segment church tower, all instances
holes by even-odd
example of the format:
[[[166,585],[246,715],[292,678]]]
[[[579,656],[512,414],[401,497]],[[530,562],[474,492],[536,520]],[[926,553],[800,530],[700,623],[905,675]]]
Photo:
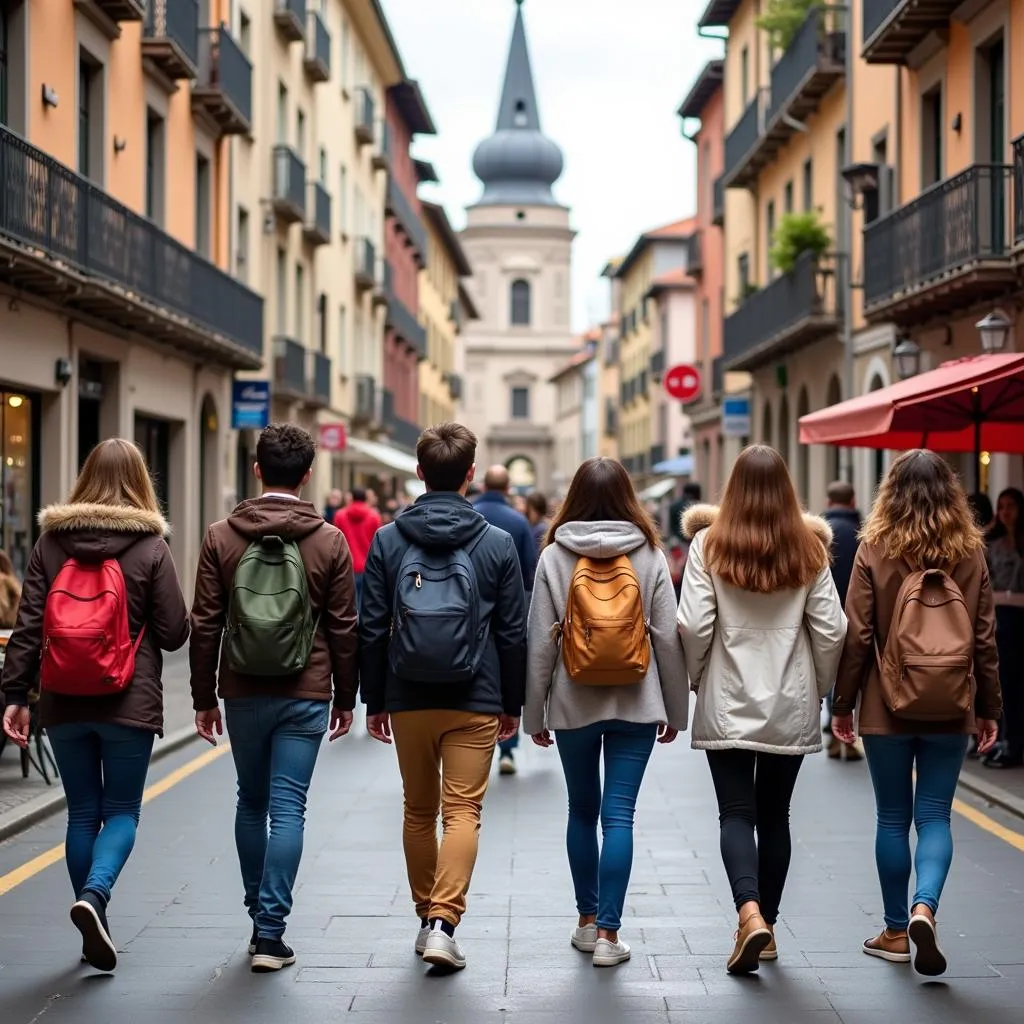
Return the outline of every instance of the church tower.
[[[516,489],[553,492],[561,481],[554,481],[555,388],[550,379],[576,350],[571,331],[571,248],[575,233],[570,226],[570,210],[556,201],[551,188],[563,172],[563,157],[559,147],[542,133],[521,1],[516,0],[515,21],[495,131],[477,147],[472,166],[484,189],[479,201],[467,209],[467,225],[460,238],[475,272],[469,285],[481,318],[468,324],[461,346],[465,385],[464,420],[479,438],[478,465],[481,471],[495,462],[509,466]]]

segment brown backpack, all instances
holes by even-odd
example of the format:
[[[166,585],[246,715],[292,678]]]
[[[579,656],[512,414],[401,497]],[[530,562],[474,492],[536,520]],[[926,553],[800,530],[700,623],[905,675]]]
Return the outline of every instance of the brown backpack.
[[[898,593],[894,613],[885,647],[879,659],[882,690],[887,707],[895,717],[915,721],[954,721],[970,714],[974,694],[973,657],[975,642],[974,625],[961,590],[947,573],[938,569],[912,571],[903,582]]]
[[[647,676],[650,660],[650,644],[639,579],[628,555],[622,555],[612,559],[594,559],[584,556],[578,559],[570,582],[565,617],[560,629],[563,661],[569,677],[576,683],[590,685],[625,685],[639,683]]]

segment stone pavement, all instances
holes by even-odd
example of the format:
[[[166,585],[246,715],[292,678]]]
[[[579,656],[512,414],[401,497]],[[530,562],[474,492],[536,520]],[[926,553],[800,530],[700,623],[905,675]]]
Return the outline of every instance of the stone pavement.
[[[470,959],[467,971],[452,977],[431,976],[411,953],[417,927],[405,886],[400,837],[401,794],[393,752],[359,735],[324,749],[311,794],[305,856],[289,932],[300,962],[278,975],[251,976],[245,950],[248,934],[232,840],[233,773],[229,756],[219,757],[146,805],[137,846],[111,905],[112,928],[122,954],[116,975],[104,978],[77,964],[77,934],[66,921],[71,892],[59,862],[0,896],[0,1019],[5,1024],[81,1024],[144,1021],[150,1024],[235,1020],[256,1024],[293,1020],[311,1024],[347,1017],[358,1024],[596,1021],[788,1024],[1019,1022],[1024,1014],[1024,854],[1011,843],[1021,821],[995,810],[989,812],[1010,842],[956,816],[957,856],[939,920],[952,970],[941,982],[922,982],[908,968],[867,959],[858,945],[879,927],[879,899],[872,857],[872,803],[865,767],[809,757],[797,789],[794,811],[794,860],[779,930],[780,961],[748,979],[732,979],[723,971],[735,921],[719,856],[716,812],[705,760],[682,743],[656,750],[639,805],[634,868],[623,931],[635,954],[628,966],[599,972],[567,943],[575,912],[564,851],[565,797],[556,754],[529,747],[522,751],[523,772],[515,779],[492,779],[467,917],[459,933]],[[0,879],[61,840],[62,822],[54,818],[0,846]],[[171,754],[153,773],[153,781],[197,755],[198,747]]]

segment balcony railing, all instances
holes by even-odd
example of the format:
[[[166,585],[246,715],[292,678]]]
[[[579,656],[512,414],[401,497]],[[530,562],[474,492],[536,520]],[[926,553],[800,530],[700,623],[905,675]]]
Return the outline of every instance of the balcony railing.
[[[713,187],[712,216],[712,223],[717,226],[723,226],[725,217],[724,182],[724,175],[720,175],[714,180]]]
[[[307,397],[309,386],[307,371],[307,351],[300,341],[279,335],[273,338],[273,379],[275,392],[286,398],[303,399]]]
[[[319,12],[310,10],[307,15],[307,28],[305,42],[304,68],[309,79],[314,82],[327,82],[331,77],[331,37],[323,18]]]
[[[172,79],[192,79],[197,76],[199,60],[199,0],[148,0],[142,35],[142,54],[165,75]]]
[[[143,20],[148,0],[94,0],[95,6],[115,23]]]
[[[889,64],[904,64],[907,58],[931,32],[944,29],[947,25],[951,14],[962,5],[962,0],[862,0],[863,41],[862,56],[868,63]]]
[[[354,104],[354,129],[357,142],[361,145],[373,143],[375,120],[375,104],[374,97],[370,89],[365,86],[360,86],[355,89]]]
[[[1024,134],[1013,141],[1014,208],[1014,241],[1016,248],[1024,244]]]
[[[686,271],[693,276],[699,276],[702,272],[704,267],[703,256],[702,233],[699,229],[687,238],[686,249],[687,253],[686,260]]]
[[[726,137],[725,146],[725,168],[724,175],[726,187],[741,187],[747,185],[749,178],[748,167],[752,153],[756,150],[763,128],[765,103],[763,91],[759,90],[748,105],[743,115]]]
[[[325,353],[313,351],[311,354],[310,393],[315,404],[325,407],[331,405],[331,382],[332,360]]]
[[[387,214],[394,217],[397,224],[410,243],[418,264],[421,268],[426,265],[427,245],[427,234],[419,215],[394,178],[390,176],[387,186],[385,210]]]
[[[355,407],[353,418],[360,422],[375,422],[379,420],[378,399],[378,391],[375,378],[367,374],[360,374],[355,377]]]
[[[750,370],[780,355],[798,348],[837,330],[841,306],[837,298],[836,277],[832,267],[806,253],[797,259],[796,269],[750,295],[736,311],[725,320],[723,351],[726,368],[734,370]]]
[[[50,292],[67,306],[87,308],[92,315],[127,329],[136,329],[229,365],[255,369],[262,361],[263,302],[259,296],[88,181],[0,125],[0,246],[6,257],[0,264],[0,278],[41,296]]]
[[[912,313],[939,315],[998,295],[1013,283],[1014,273],[1010,258],[1014,168],[1008,165],[977,164],[931,187],[911,202],[864,228],[864,314],[873,319]]]
[[[666,367],[666,354],[664,349],[660,349],[650,354],[649,365],[650,375],[652,379],[660,379],[664,374]],[[667,344],[667,339],[662,338],[661,341],[662,345]]]
[[[331,241],[331,195],[319,181],[308,182],[307,192],[306,214],[303,230],[303,234],[307,242],[313,246],[325,245]]]
[[[273,149],[273,192],[272,199],[275,210],[282,220],[288,223],[304,220],[306,204],[305,200],[306,178],[305,165],[298,155],[290,146],[279,144]]]
[[[199,63],[198,78],[192,89],[192,108],[205,110],[226,134],[246,134],[251,130],[252,92],[252,65],[226,27],[222,25],[218,28],[204,29],[199,33]]]
[[[354,275],[357,286],[362,289],[372,288],[378,283],[377,272],[376,252],[373,242],[367,238],[361,237],[356,239],[354,250]]]
[[[780,143],[798,130],[784,119],[799,121],[806,118],[816,110],[821,98],[845,72],[846,49],[845,8],[833,7],[812,9],[771,72],[771,100],[766,121],[769,131],[780,135]]]
[[[378,170],[387,170],[391,167],[392,147],[392,133],[386,120],[382,119],[378,122],[378,127],[376,143],[376,148],[371,157],[372,166]]]
[[[425,328],[420,325],[417,319],[408,308],[394,293],[390,292],[386,296],[386,325],[414,351],[420,360],[425,359],[427,354],[427,334]]]
[[[306,0],[273,0],[275,23],[286,41],[293,42],[303,40],[306,22]]]

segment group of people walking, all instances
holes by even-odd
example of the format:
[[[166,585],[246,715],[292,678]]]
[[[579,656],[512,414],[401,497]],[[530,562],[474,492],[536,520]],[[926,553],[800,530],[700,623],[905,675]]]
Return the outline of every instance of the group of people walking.
[[[127,440],[105,440],[90,454],[66,504],[44,510],[3,675],[4,731],[18,743],[28,742],[28,698],[35,687],[69,798],[67,860],[85,961],[111,971],[118,957],[106,916],[112,890],[133,846],[153,737],[162,731],[161,651],[189,645],[197,733],[214,744],[226,726],[239,782],[235,832],[255,972],[277,970],[296,961],[284,935],[301,854],[306,798],[323,736],[344,737],[361,693],[370,737],[395,747],[404,790],[403,844],[417,924],[413,949],[427,963],[458,971],[467,962],[456,932],[465,912],[495,747],[525,731],[539,748],[556,747],[568,792],[567,852],[578,916],[569,941],[601,968],[628,961],[631,949],[619,934],[631,869],[636,802],[652,751],[690,727],[693,747],[705,750],[720,810],[721,850],[738,917],[730,973],[748,973],[785,954],[775,936],[790,860],[789,807],[804,756],[822,750],[821,703],[832,690],[833,733],[849,746],[862,734],[878,805],[877,855],[885,928],[864,943],[864,953],[936,973],[946,969],[934,922],[952,854],[950,814],[958,769],[972,733],[982,754],[995,743],[1001,710],[993,596],[981,533],[954,472],[935,454],[917,450],[896,458],[861,533],[844,606],[831,572],[832,530],[824,519],[803,515],[783,458],[770,447],[752,445],[739,456],[718,507],[690,504],[681,524],[689,545],[679,598],[654,524],[620,462],[596,457],[580,466],[549,528],[535,570],[524,580],[522,543],[500,526],[502,499],[466,500],[476,472],[476,438],[467,428],[450,422],[424,431],[417,446],[418,472],[427,492],[389,524],[372,530],[357,574],[346,538],[302,497],[316,453],[311,437],[295,425],[268,426],[259,439],[254,470],[263,492],[208,529],[200,553],[191,612],[187,612],[166,541],[167,533],[141,453]],[[916,886],[910,899],[910,825],[917,827]],[[501,496],[509,485],[496,470],[488,474],[485,493]]]

